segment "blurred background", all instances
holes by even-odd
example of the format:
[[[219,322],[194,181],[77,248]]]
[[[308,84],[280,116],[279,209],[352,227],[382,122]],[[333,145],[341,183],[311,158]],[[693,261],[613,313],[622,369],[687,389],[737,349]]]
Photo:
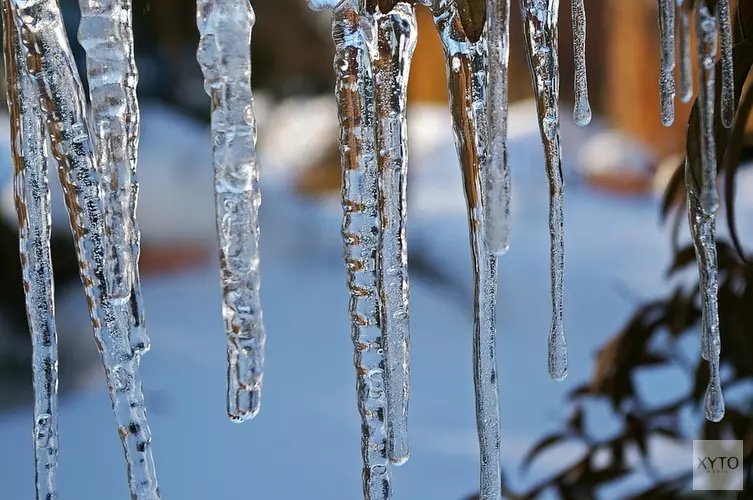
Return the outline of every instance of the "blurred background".
[[[359,419],[356,407],[340,224],[340,173],[329,14],[309,11],[304,0],[252,0],[257,19],[252,40],[253,74],[262,174],[262,298],[268,338],[262,411],[255,420],[239,426],[225,418],[225,353],[214,220],[209,107],[196,57],[195,5],[185,0],[134,0],[134,20],[142,118],[139,217],[143,240],[141,265],[152,349],[141,362],[161,491],[165,498],[195,499],[248,497],[268,499],[318,498],[335,500],[360,497]],[[548,191],[517,2],[512,2],[509,135],[513,190],[511,250],[500,261],[498,340],[505,485],[540,498],[628,498],[680,473],[686,490],[693,438],[704,426],[697,398],[672,414],[671,432],[653,432],[647,409],[669,404],[697,386],[695,370],[668,362],[634,375],[629,369],[640,363],[618,358],[621,339],[641,336],[623,328],[648,300],[661,300],[680,286],[665,274],[673,259],[669,225],[661,225],[661,196],[683,155],[690,106],[677,101],[675,125],[662,127],[659,110],[659,44],[656,1],[585,0],[588,22],[587,59],[593,122],[583,129],[572,123],[573,67],[570,1],[560,1],[561,121],[566,182],[566,276],[565,319],[570,351],[570,376],[563,384],[550,381],[546,368],[546,340],[550,315],[549,278]],[[419,41],[413,61],[409,89],[409,230],[412,339],[411,460],[393,473],[394,499],[469,499],[478,488],[478,457],[471,369],[472,285],[464,200],[447,105],[444,58],[428,9],[418,8]],[[61,359],[60,496],[81,499],[128,499],[124,465],[103,376],[91,334],[59,188],[53,180],[54,250]],[[0,497],[15,500],[33,498],[33,451],[31,443],[31,354],[20,279],[12,193],[7,111],[1,114],[2,199],[0,325]],[[612,463],[577,440],[554,439],[555,447],[524,471],[519,467],[541,437],[559,433],[564,421],[608,444],[619,441],[622,472],[609,477],[567,476],[589,486],[570,497],[560,488],[535,488],[587,456],[588,471],[597,472]],[[609,387],[584,406],[574,405],[571,394],[621,365],[628,366],[630,391]],[[75,0],[60,0],[83,80],[85,55],[75,40],[79,13]],[[675,334],[670,347],[694,362],[698,358],[697,335]],[[737,205],[741,239],[750,242],[753,203],[740,199]],[[695,269],[688,266],[678,279],[693,289]],[[752,180],[741,170],[737,189],[753,188]],[[684,332],[697,332],[697,315],[689,314]],[[688,298],[689,311],[698,312],[695,295]],[[680,223],[681,246],[687,243],[687,229]],[[635,359],[650,346],[644,338]]]

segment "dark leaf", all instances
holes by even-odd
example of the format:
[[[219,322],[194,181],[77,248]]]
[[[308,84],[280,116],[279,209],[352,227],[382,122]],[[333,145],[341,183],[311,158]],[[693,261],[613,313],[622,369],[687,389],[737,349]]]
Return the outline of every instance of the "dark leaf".
[[[629,412],[626,416],[626,428],[625,433],[626,437],[634,441],[636,445],[639,449],[643,457],[646,458],[648,454],[646,428],[644,421],[641,418]]]
[[[667,272],[667,276],[670,277],[676,273],[677,271],[685,268],[691,264],[695,264],[696,260],[695,250],[693,246],[689,245],[681,249],[675,253],[672,264]]]
[[[753,37],[753,4],[747,0],[742,0],[737,2],[737,8],[734,14],[735,21],[733,25],[734,30],[733,33],[735,43],[739,43],[749,38]]]
[[[656,427],[651,431],[661,436],[669,438],[675,440],[680,441],[685,439],[685,437],[681,435],[679,431],[676,429],[668,427]]]
[[[685,199],[684,164],[684,158],[677,166],[670,179],[663,195],[660,214],[663,222],[672,210],[674,208],[683,204]]]
[[[708,363],[701,361],[696,368],[695,379],[692,395],[693,400],[697,402],[703,400],[708,383],[710,372],[709,373]]]
[[[625,467],[611,466],[613,467],[608,467],[591,471],[588,480],[589,484],[598,485],[610,482],[630,474],[631,470]]]
[[[471,43],[477,42],[482,35],[486,19],[486,12],[487,4],[486,0],[456,0],[460,21],[466,36]]]
[[[547,436],[538,442],[526,455],[523,459],[521,465],[521,470],[524,471],[529,468],[534,458],[546,449],[563,441],[569,437],[566,434],[556,433]]]
[[[688,168],[690,178],[685,178],[685,185],[696,193],[700,192],[702,167],[701,158],[700,119],[699,102],[695,100],[688,123],[686,149]],[[745,81],[753,63],[753,39],[748,39],[735,46],[733,50],[733,55],[735,75],[735,102],[739,101]],[[721,122],[720,103],[721,85],[716,85],[715,112],[715,122],[714,126],[717,152],[717,162],[720,166],[727,149],[729,132]],[[721,82],[721,60],[716,64],[716,81]]]
[[[583,435],[583,407],[577,407],[568,422],[568,427],[573,430],[576,435]]]
[[[612,457],[612,464],[618,467],[623,467],[625,464],[625,448],[623,438],[619,436],[619,438],[612,440],[609,444],[610,449]]]
[[[745,252],[742,247],[737,230],[735,206],[735,186],[736,174],[741,164],[741,156],[745,131],[753,105],[753,89],[749,86],[744,92],[737,106],[733,124],[729,134],[729,141],[720,168],[725,174],[724,191],[724,198],[726,207],[727,223],[734,246],[740,259],[750,264],[745,257]]]

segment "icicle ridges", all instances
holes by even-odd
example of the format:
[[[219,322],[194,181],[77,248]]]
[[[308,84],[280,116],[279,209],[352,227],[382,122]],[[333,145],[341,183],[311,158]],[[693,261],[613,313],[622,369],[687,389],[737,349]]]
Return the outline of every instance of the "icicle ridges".
[[[717,5],[716,15],[720,40],[721,62],[722,67],[721,96],[721,122],[727,128],[731,128],[734,118],[735,111],[734,82],[734,74],[732,28],[730,5],[729,0],[718,0]]]
[[[132,499],[153,500],[160,498],[151,449],[151,439],[138,369],[138,360],[129,343],[131,321],[129,301],[108,295],[105,259],[104,216],[100,195],[100,180],[88,130],[83,92],[56,0],[13,0],[13,19],[26,51],[25,70],[33,75],[46,118],[53,154],[58,164],[58,169],[75,238],[81,273],[97,344],[102,357],[113,407],[127,462]]]
[[[392,463],[400,465],[407,461],[409,454],[407,419],[409,392],[409,284],[407,264],[406,222],[407,216],[406,196],[408,156],[406,112],[407,90],[411,61],[417,38],[416,16],[412,6],[405,2],[398,2],[387,12],[381,12],[378,7],[362,16],[360,24],[370,56],[374,89],[375,131],[379,183],[380,235],[377,255],[378,281],[386,365],[385,376],[387,408],[388,455]]]
[[[485,219],[487,227],[486,233],[489,250],[496,255],[502,255],[509,249],[510,236],[511,179],[508,158],[507,132],[508,124],[508,71],[510,47],[509,42],[509,30],[510,0],[488,0],[487,6],[488,52],[489,61],[488,112],[488,133],[489,137],[488,172],[485,190]]]
[[[92,116],[93,139],[101,176],[106,228],[105,235],[108,295],[130,301],[132,315],[130,341],[135,352],[141,355],[151,347],[146,331],[138,268],[139,245],[140,237],[135,213],[138,191],[136,172],[139,112],[136,90],[138,75],[134,61],[133,38],[131,23],[132,9],[131,0],[114,0],[100,1],[80,0],[81,20],[79,28],[79,42],[86,52]]]
[[[661,49],[660,78],[660,94],[661,116],[663,125],[667,127],[671,126],[674,122],[675,108],[674,109],[675,87],[674,73],[675,63],[675,9],[674,0],[658,0],[659,22],[660,41]]]
[[[54,306],[54,287],[50,245],[51,230],[50,201],[47,167],[47,149],[43,118],[35,85],[28,73],[23,68],[25,55],[11,13],[9,0],[5,0],[2,5],[8,106],[10,114],[11,136],[11,152],[13,161],[15,200],[19,226],[19,242],[28,322],[32,339],[33,355],[35,484],[37,500],[57,499],[58,443],[58,350]]]
[[[573,30],[574,68],[574,89],[575,97],[574,120],[576,124],[584,126],[591,122],[592,113],[589,101],[586,64],[586,16],[584,0],[573,0],[571,6]]]
[[[563,321],[564,273],[564,222],[563,218],[564,184],[561,161],[561,147],[559,113],[559,71],[557,39],[558,35],[558,0],[547,0],[545,9],[538,0],[521,0],[524,34],[530,71],[536,98],[540,132],[546,158],[546,167],[550,188],[550,201],[549,220],[551,244],[550,251],[551,281],[551,294],[553,310],[552,321],[548,339],[548,364],[550,376],[555,380],[564,380],[567,375],[568,366],[567,349]]]
[[[686,103],[692,99],[693,93],[692,74],[691,51],[691,12],[687,9],[683,7],[684,0],[676,0],[678,19],[677,23],[678,65],[678,77],[679,95],[681,102]]]
[[[251,61],[249,48],[255,17],[249,0],[197,0],[197,21],[200,37],[197,59],[202,70],[207,94],[211,97],[212,109],[211,115],[217,222],[220,251],[223,298],[223,314],[228,342],[228,380],[227,411],[230,418],[236,421],[243,421],[253,417],[259,412],[264,358],[265,334],[260,298],[259,257],[259,228],[258,215],[261,198],[259,187],[259,166],[256,150],[256,131],[251,84]]]
[[[481,35],[486,16],[481,17],[480,27],[474,18],[464,24],[453,0],[436,0],[432,6],[434,21],[442,43],[446,60],[450,105],[457,149],[462,171],[467,204],[474,273],[474,328],[473,341],[476,414],[481,460],[480,485],[480,498],[484,500],[501,500],[500,451],[500,417],[496,359],[496,258],[487,246],[485,196],[485,190],[488,185],[487,130],[487,69],[488,65],[486,41]]]
[[[379,188],[375,128],[375,106],[374,83],[366,42],[359,26],[360,19],[357,0],[346,0],[332,13],[332,35],[336,47],[334,65],[336,76],[335,96],[337,100],[340,128],[339,142],[342,161],[342,202],[344,214],[342,228],[348,287],[350,295],[349,307],[357,382],[358,406],[362,423],[363,493],[366,500],[385,500],[391,497],[386,418],[388,404],[385,389],[385,372],[386,362],[384,352],[387,342],[381,326],[377,261],[380,227]]]

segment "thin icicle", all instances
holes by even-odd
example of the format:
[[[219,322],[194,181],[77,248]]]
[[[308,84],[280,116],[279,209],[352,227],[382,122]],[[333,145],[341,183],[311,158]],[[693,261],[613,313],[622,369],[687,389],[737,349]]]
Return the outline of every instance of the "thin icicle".
[[[714,119],[715,103],[715,59],[717,52],[717,25],[704,0],[696,3],[696,30],[698,42],[699,74],[699,80],[698,99],[701,131],[700,138],[702,169],[702,183],[699,198],[701,206],[705,213],[710,214],[715,213],[719,205],[719,199],[716,185],[717,173]]]
[[[488,120],[489,148],[487,181],[485,187],[485,217],[487,228],[487,238],[489,250],[496,255],[503,255],[509,249],[510,236],[511,179],[508,158],[507,137],[508,117],[508,71],[510,47],[509,42],[509,30],[510,0],[488,0],[487,5],[488,50],[489,57]]]
[[[54,288],[52,264],[50,252],[51,223],[50,210],[50,193],[47,170],[47,147],[43,120],[36,87],[27,72],[22,69],[25,56],[7,0],[2,3],[8,108],[10,113],[12,159],[13,163],[15,199],[19,225],[19,237],[22,271],[26,301],[26,308],[33,349],[34,425],[35,483],[37,500],[57,499],[58,443],[58,346],[54,315]]]
[[[92,115],[92,134],[101,175],[106,227],[105,237],[108,295],[130,301],[132,316],[131,343],[135,353],[142,354],[150,348],[150,341],[146,332],[137,261],[139,253],[139,231],[135,213],[138,188],[136,169],[139,112],[136,91],[138,76],[134,62],[131,0],[80,0],[81,20],[79,31],[79,42],[86,52]]]
[[[87,124],[83,92],[56,0],[13,0],[13,18],[27,52],[26,68],[34,77],[46,119],[54,156],[57,162],[60,180],[63,185],[80,264],[80,269],[98,347],[102,357],[113,407],[128,466],[129,482],[132,498],[139,500],[152,500],[160,498],[151,449],[151,439],[138,369],[138,360],[129,343],[130,317],[130,304],[121,298],[108,296],[105,272],[104,215],[100,195],[100,181]]]
[[[211,117],[217,222],[219,237],[223,299],[223,314],[228,343],[228,379],[227,410],[229,418],[240,422],[254,417],[259,412],[264,358],[265,336],[260,298],[259,259],[259,227],[258,214],[261,198],[259,187],[259,165],[255,147],[256,131],[251,84],[251,60],[249,48],[255,17],[249,0],[197,0],[197,21],[200,37],[197,59],[204,75],[206,92],[211,98],[212,108]]]
[[[691,11],[683,7],[685,0],[676,0],[678,17],[677,27],[678,63],[678,75],[679,97],[683,103],[687,103],[692,99],[693,93],[692,73],[691,50]]]
[[[558,36],[558,0],[547,0],[545,9],[539,0],[521,0],[524,34],[530,71],[536,98],[540,132],[546,158],[546,167],[550,190],[549,228],[551,241],[550,254],[551,278],[551,295],[553,310],[552,321],[548,339],[548,365],[550,376],[555,380],[560,381],[566,379],[568,368],[567,348],[563,322],[564,271],[564,238],[563,205],[565,188],[561,162],[561,147],[559,113],[559,73],[557,40]]]
[[[434,21],[442,42],[446,61],[450,106],[458,154],[462,172],[467,205],[474,274],[474,326],[473,343],[477,430],[479,438],[481,467],[480,476],[480,499],[485,500],[501,500],[500,427],[499,393],[497,381],[496,350],[496,293],[497,283],[496,268],[497,262],[487,245],[484,197],[488,183],[487,130],[487,74],[488,62],[486,40],[482,37],[471,39],[465,30],[455,3],[451,0],[436,0],[432,7]]]
[[[387,408],[388,455],[392,463],[400,465],[406,462],[409,456],[408,427],[409,370],[409,285],[407,262],[406,224],[407,214],[406,198],[408,155],[406,112],[407,91],[411,59],[417,42],[417,24],[413,7],[405,2],[398,2],[388,13],[375,12],[362,16],[361,26],[364,31],[373,71],[376,145],[379,183],[380,231],[377,265],[379,274],[379,295],[381,306],[381,323],[385,340],[385,384]]]
[[[705,397],[705,413],[708,420],[718,422],[724,417],[725,407],[722,391],[719,370],[719,362],[721,346],[717,297],[718,293],[718,276],[715,225],[715,215],[703,213],[693,187],[689,186],[688,199],[689,221],[699,269],[699,285],[701,294],[702,312],[701,349],[702,357],[709,362],[710,378]],[[691,179],[691,174],[686,172],[687,177]]]
[[[673,0],[658,0],[659,22],[660,41],[661,49],[660,76],[660,95],[661,117],[663,125],[668,127],[672,125],[674,121],[675,110],[674,106],[675,90],[674,70],[675,66],[675,8]]]
[[[380,226],[378,174],[374,132],[375,123],[374,86],[367,47],[362,32],[359,28],[358,0],[345,0],[332,14],[332,35],[336,47],[334,65],[336,76],[335,92],[340,124],[339,143],[343,168],[342,189],[344,254],[350,298],[349,307],[357,384],[358,407],[361,416],[363,469],[362,473],[364,498],[368,500],[385,500],[391,497],[386,422],[387,403],[384,384],[385,372],[384,348],[386,343],[380,324],[380,305],[378,287],[377,254]]]
[[[726,128],[730,128],[733,122],[735,113],[734,90],[734,74],[732,28],[730,5],[729,0],[718,0],[716,13],[718,22],[718,28],[720,40],[721,61],[722,69],[721,74],[722,78],[721,85],[721,121]]]
[[[584,126],[591,122],[592,113],[589,101],[586,64],[586,16],[584,0],[573,0],[571,6],[573,29],[574,66],[575,72],[574,81],[575,97],[574,120],[576,124]]]

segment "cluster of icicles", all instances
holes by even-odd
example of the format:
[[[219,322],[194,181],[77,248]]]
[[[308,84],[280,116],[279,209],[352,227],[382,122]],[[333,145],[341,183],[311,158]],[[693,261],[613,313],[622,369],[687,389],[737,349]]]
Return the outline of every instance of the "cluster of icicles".
[[[136,174],[139,123],[130,0],[81,0],[79,39],[86,52],[91,105],[88,109],[56,0],[1,0],[15,186],[26,302],[34,352],[36,492],[39,499],[57,499],[56,476],[58,465],[57,353],[50,246],[50,197],[46,165],[51,151],[65,193],[96,341],[100,349],[117,424],[125,452],[132,499],[160,498],[139,372],[139,357],[149,349],[138,274],[139,232],[135,216],[138,193]],[[408,460],[409,320],[406,224],[406,91],[417,31],[414,2],[394,0],[307,0],[312,10],[331,9],[343,174],[342,185],[343,227],[362,439],[364,497],[373,500],[391,498],[389,466]],[[475,282],[473,346],[477,420],[481,457],[481,499],[501,499],[499,410],[495,352],[497,260],[509,246],[510,178],[507,159],[507,71],[509,51],[509,0],[489,0],[485,18],[475,18],[468,0],[422,0],[430,8],[444,48],[451,111],[467,203]],[[249,0],[197,0],[197,22],[201,37],[197,56],[212,105],[212,135],[224,315],[228,342],[228,415],[237,422],[253,417],[259,410],[265,337],[259,295],[258,211],[260,203],[249,46],[255,18]],[[706,400],[706,417],[717,422],[725,413],[719,379],[719,341],[714,213],[718,205],[714,137],[714,65],[720,33],[722,61],[722,122],[729,127],[734,113],[729,1],[719,0],[715,17],[703,0],[696,2],[703,171],[701,187],[688,182],[689,214],[700,270],[703,305],[702,352],[712,369]],[[567,376],[567,357],[563,323],[563,183],[559,126],[558,0],[521,0],[522,19],[550,185],[551,282],[553,314],[548,340],[550,375],[558,381]],[[662,63],[661,70],[662,121],[670,126],[674,115],[675,17],[678,13],[680,97],[687,102],[692,94],[689,36],[690,13],[670,0],[659,0]],[[585,63],[585,14],[582,0],[572,0],[575,64],[575,122],[585,126],[590,120]]]

